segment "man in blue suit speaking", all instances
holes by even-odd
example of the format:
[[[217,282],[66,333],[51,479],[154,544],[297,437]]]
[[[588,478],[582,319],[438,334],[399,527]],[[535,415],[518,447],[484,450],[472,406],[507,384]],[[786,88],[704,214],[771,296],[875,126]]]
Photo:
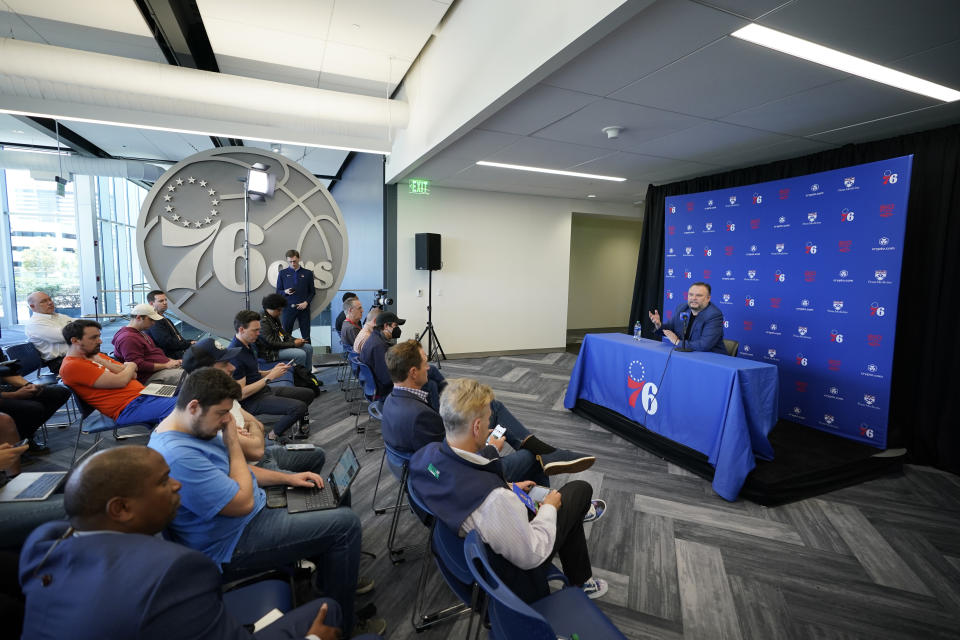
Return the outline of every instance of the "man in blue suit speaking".
[[[693,351],[709,351],[723,354],[726,353],[723,340],[723,316],[721,311],[711,303],[711,286],[701,281],[690,285],[687,296],[687,302],[679,305],[671,320],[662,323],[658,310],[648,312],[657,332],[663,335],[675,345],[680,344],[682,338],[686,337],[686,346]],[[683,317],[687,319],[685,326]],[[686,328],[686,335],[682,334]]]

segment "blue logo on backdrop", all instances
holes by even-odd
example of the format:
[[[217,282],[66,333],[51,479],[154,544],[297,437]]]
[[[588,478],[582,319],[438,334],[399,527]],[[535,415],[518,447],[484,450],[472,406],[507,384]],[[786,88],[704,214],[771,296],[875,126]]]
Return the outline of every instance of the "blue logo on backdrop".
[[[740,356],[772,363],[780,369],[780,417],[883,448],[886,443],[890,383],[904,232],[912,159],[912,155],[827,172],[739,188],[666,198],[667,215],[682,211],[682,223],[676,231],[723,234],[724,242],[693,248],[683,234],[665,235],[666,255],[676,260],[664,278],[682,278],[686,281],[665,294],[665,309],[672,313],[694,275],[720,275],[711,299],[724,313],[725,337],[741,341]],[[718,220],[715,212],[721,208],[726,214]],[[814,393],[819,388],[837,393]]]

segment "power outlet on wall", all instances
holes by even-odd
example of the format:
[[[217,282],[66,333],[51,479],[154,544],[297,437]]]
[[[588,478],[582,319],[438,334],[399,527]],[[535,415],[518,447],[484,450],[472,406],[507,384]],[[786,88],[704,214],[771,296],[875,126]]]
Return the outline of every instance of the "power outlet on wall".
[[[419,297],[423,297],[423,289],[418,288],[416,291],[416,296]]]

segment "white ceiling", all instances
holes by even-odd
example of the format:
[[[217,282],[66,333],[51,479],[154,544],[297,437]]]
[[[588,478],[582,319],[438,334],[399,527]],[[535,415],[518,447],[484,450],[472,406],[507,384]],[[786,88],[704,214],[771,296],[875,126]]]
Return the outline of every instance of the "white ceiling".
[[[477,126],[441,143],[405,176],[432,179],[433,185],[578,198],[594,193],[601,200],[626,204],[644,199],[647,186],[807,154],[842,145],[960,122],[960,104],[943,103],[857,78],[731,38],[728,34],[751,21],[960,89],[960,0],[659,0],[566,64],[545,62],[543,80]],[[197,0],[221,72],[381,97],[390,96],[451,7],[451,0],[290,0],[271,4],[231,0]],[[165,61],[132,0],[102,0],[80,3],[63,0],[0,0],[0,36],[160,62]],[[213,145],[208,137],[73,122],[69,126],[112,155],[175,161]],[[281,152],[318,174],[335,175],[346,152],[284,145]],[[626,177],[627,182],[615,183],[479,167],[478,159]],[[24,144],[55,144],[13,118],[0,115],[0,141]],[[619,138],[609,141],[600,129],[612,125],[625,127]],[[251,146],[270,148],[269,142],[244,141]]]
[[[729,34],[759,16],[755,22],[956,88],[960,88],[960,2],[953,0],[724,0],[660,0],[408,174],[412,177],[433,179],[433,185],[582,197],[594,193],[602,200],[634,202],[643,198],[649,183],[662,183],[812,153],[842,145],[960,122],[960,103],[948,104],[868,81],[732,38]],[[623,184],[477,167],[478,159],[626,177]],[[609,141],[600,129],[613,125],[625,127],[619,137]]]

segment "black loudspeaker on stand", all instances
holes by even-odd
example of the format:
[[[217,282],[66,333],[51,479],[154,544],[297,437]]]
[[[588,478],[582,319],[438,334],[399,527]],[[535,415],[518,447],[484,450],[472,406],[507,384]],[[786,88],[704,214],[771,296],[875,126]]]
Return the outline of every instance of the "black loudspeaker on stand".
[[[417,341],[421,343],[426,338],[427,361],[436,362],[439,368],[440,361],[447,359],[436,333],[432,320],[432,272],[441,269],[441,234],[429,233],[415,234],[416,258],[416,269],[421,270],[428,270],[428,289],[427,322],[424,330],[416,335]]]

